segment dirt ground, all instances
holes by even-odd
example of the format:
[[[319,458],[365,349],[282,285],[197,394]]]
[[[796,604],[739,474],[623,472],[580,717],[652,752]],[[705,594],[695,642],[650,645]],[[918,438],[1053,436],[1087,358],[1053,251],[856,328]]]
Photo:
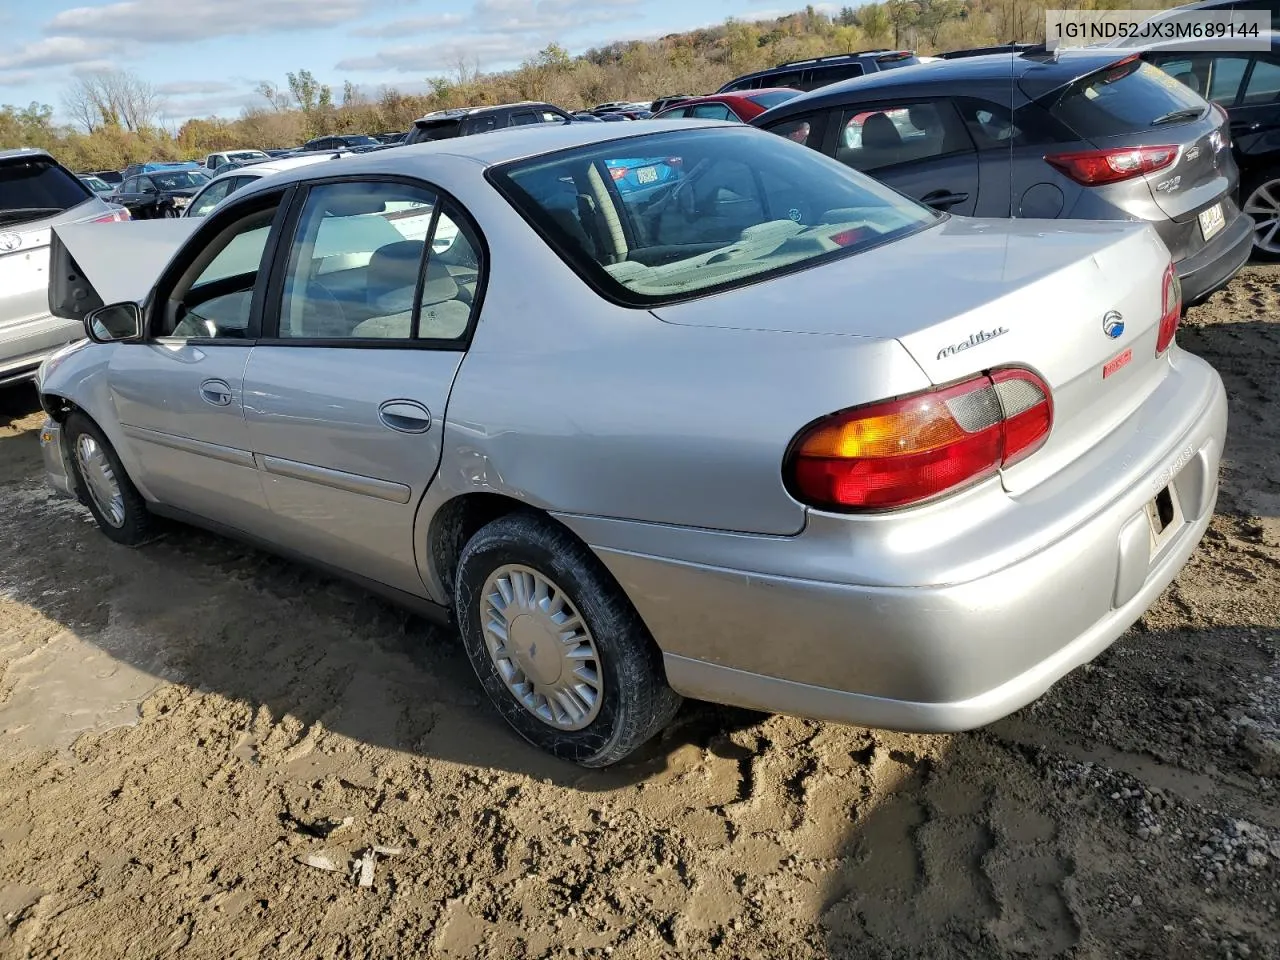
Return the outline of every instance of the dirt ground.
[[[1135,958],[1280,957],[1280,267],[1251,269],[1188,318],[1180,342],[1219,368],[1231,395],[1231,424],[1217,517],[1193,561],[1153,608],[1117,645],[1019,714],[971,735],[915,737],[688,704],[673,728],[630,764],[591,773],[544,758],[499,725],[454,639],[353,588],[227,541],[182,528],[136,552],[110,544],[80,506],[50,498],[40,480],[35,395],[24,388],[0,396],[0,957],[78,958],[649,957],[1116,957]],[[373,885],[359,887],[349,865],[372,847]]]

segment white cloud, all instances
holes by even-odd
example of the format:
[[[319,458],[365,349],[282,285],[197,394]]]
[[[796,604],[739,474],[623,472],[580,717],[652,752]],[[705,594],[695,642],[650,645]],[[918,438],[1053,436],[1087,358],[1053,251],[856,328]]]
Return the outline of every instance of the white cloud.
[[[228,92],[236,89],[233,84],[223,81],[177,81],[159,84],[156,89],[159,94],[166,96],[208,95]]]
[[[116,44],[85,38],[61,36],[55,36],[25,44],[10,54],[0,54],[0,71],[73,65],[105,56]]]
[[[27,86],[36,82],[40,75],[35,71],[16,71],[18,72],[0,73],[0,87],[14,87]]]
[[[95,38],[112,37],[148,43],[194,41],[218,36],[245,35],[332,26],[356,20],[369,12],[376,0],[201,0],[189,4],[172,0],[126,0],[101,6],[72,8],[57,14],[43,27],[51,42],[62,42],[71,37]]]
[[[196,117],[205,117],[229,113],[237,113],[245,107],[256,106],[265,106],[265,102],[259,95],[252,93],[224,94],[167,100],[161,111],[162,120],[184,120]]]
[[[352,71],[375,70],[414,73],[436,73],[450,70],[460,62],[480,64],[485,69],[519,61],[580,28],[623,21],[638,15],[643,0],[477,0],[469,16],[449,15],[394,21],[360,33],[370,36],[402,36],[435,31],[445,34],[425,44],[401,45],[380,50],[370,55],[346,58],[337,64],[336,69]]]

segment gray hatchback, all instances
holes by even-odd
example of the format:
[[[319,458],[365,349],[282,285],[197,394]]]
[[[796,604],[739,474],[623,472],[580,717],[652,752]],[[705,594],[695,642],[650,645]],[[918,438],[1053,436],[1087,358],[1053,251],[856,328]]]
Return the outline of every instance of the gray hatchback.
[[[1229,281],[1250,256],[1252,225],[1237,205],[1238,171],[1232,156],[1226,113],[1133,55],[1119,59],[1115,50],[1000,54],[922,64],[836,84],[793,99],[760,115],[751,123],[815,148],[935,208],[972,216],[1144,221],[1152,224],[1174,256],[1187,304],[1198,302]]]

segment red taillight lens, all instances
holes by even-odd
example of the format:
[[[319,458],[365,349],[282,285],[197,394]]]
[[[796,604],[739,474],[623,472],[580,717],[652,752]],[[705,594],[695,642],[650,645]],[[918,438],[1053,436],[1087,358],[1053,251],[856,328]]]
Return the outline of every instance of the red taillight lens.
[[[1025,369],[1000,369],[952,386],[836,414],[811,425],[796,438],[784,468],[788,488],[797,499],[812,506],[843,511],[893,508],[921,502],[974,483],[1030,455],[1046,441],[1052,426],[1052,401],[1049,389],[1039,377]]]
[[[130,220],[131,216],[127,208],[121,208],[111,213],[97,218],[90,222],[99,223],[120,222]]]
[[[612,167],[610,170],[610,175],[615,182],[620,181],[625,178],[628,172],[628,168],[624,167]]]
[[[1163,354],[1173,342],[1182,314],[1182,297],[1180,283],[1174,264],[1170,263],[1163,276],[1162,289],[1162,312],[1159,324],[1156,352],[1157,356]]]
[[[1175,145],[1130,147],[1045,155],[1044,160],[1065,175],[1082,185],[1093,186],[1123,181],[1170,166],[1177,159],[1179,147]]]

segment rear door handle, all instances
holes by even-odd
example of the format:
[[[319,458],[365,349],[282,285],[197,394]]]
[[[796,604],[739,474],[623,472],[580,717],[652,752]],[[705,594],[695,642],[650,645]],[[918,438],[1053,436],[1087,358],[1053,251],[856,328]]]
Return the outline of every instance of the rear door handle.
[[[203,382],[200,387],[200,393],[203,400],[213,405],[226,406],[231,404],[233,395],[230,385],[221,380],[211,379]]]
[[[381,404],[378,411],[379,420],[390,429],[404,433],[418,434],[427,432],[432,424],[432,415],[425,405],[413,400],[398,399],[387,401]]]
[[[969,193],[955,193],[945,190],[936,190],[922,197],[921,201],[928,205],[941,209],[946,209],[957,204],[967,201],[969,197]]]

